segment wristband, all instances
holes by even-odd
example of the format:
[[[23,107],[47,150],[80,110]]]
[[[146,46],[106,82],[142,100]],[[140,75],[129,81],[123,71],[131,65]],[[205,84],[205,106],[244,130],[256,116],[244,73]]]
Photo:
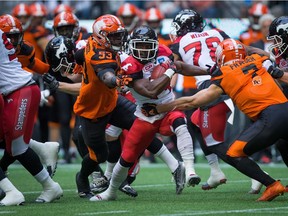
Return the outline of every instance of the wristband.
[[[170,80],[175,73],[175,71],[170,68],[166,70],[164,74],[170,78]]]

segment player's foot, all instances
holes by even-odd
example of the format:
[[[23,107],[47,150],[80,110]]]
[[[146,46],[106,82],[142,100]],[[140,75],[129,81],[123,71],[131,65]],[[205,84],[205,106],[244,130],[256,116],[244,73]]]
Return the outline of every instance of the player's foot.
[[[100,193],[106,190],[109,186],[109,180],[105,177],[107,176],[103,176],[97,179],[93,179],[90,185],[91,191],[94,193]]]
[[[186,183],[187,187],[191,187],[190,186],[194,187],[194,186],[199,184],[201,182],[201,178],[196,174],[190,174],[186,179]]]
[[[25,201],[25,199],[23,195],[20,191],[16,190],[14,190],[6,192],[6,196],[0,201],[0,206],[8,206],[23,205]]]
[[[286,189],[280,182],[279,179],[272,184],[268,186],[267,187],[265,191],[264,191],[262,195],[257,201],[271,201],[277,197],[277,196],[282,195],[283,195]]]
[[[42,163],[46,168],[50,176],[52,177],[54,176],[56,171],[58,158],[58,154],[60,147],[59,143],[57,142],[45,142],[44,145],[45,150],[45,154],[43,154],[41,158],[42,158]]]
[[[80,172],[79,171],[76,175],[76,183],[78,194],[80,198],[90,198],[94,195],[91,192],[89,184],[89,182],[88,178],[85,179],[80,176]]]
[[[249,192],[247,193],[252,194],[259,194],[263,185],[263,184],[258,181],[254,179],[251,179],[251,188]]]
[[[119,190],[128,195],[129,196],[133,197],[137,197],[138,195],[137,191],[125,180],[121,185],[119,188]]]
[[[177,168],[172,174],[173,175],[174,181],[176,185],[176,194],[181,194],[184,188],[185,184],[185,167],[183,162],[180,161],[178,162],[179,164]]]
[[[63,191],[59,184],[57,182],[53,182],[55,183],[49,188],[43,190],[41,194],[36,200],[36,202],[41,203],[49,203],[54,201],[55,200],[60,199],[61,196],[63,196]]]
[[[98,194],[94,196],[89,199],[91,201],[109,201],[116,200],[117,196],[116,198],[116,195],[114,196],[108,193],[107,189],[106,191],[105,191],[102,193]]]
[[[220,173],[217,175],[210,175],[210,176],[207,181],[207,182],[202,185],[202,190],[209,190],[217,188],[219,185],[224,184],[225,184],[227,180],[224,174],[225,173]]]

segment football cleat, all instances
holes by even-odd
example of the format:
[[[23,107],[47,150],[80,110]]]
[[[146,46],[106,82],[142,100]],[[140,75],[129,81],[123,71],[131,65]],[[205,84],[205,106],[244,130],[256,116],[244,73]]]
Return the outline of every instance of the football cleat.
[[[201,182],[201,178],[196,174],[190,174],[186,180],[186,183],[187,187],[191,187],[190,186],[194,187],[194,186],[199,184]]]
[[[63,196],[63,191],[59,184],[56,182],[54,182],[52,187],[45,189],[44,189],[40,195],[36,200],[37,203],[49,203],[59,199]]]
[[[178,164],[179,164],[176,170],[172,173],[174,180],[174,181],[176,185],[176,194],[181,194],[184,188],[185,184],[185,167],[183,162],[179,161],[178,160]]]
[[[202,190],[209,190],[217,188],[219,185],[224,184],[225,184],[227,180],[224,174],[225,173],[220,173],[217,175],[211,175],[207,181],[207,182],[202,185]]]
[[[271,184],[272,185],[267,186],[266,190],[264,191],[262,195],[257,201],[271,201],[277,197],[277,196],[282,195],[283,195],[286,190],[286,188],[281,184],[279,180],[278,180]]]
[[[125,180],[121,185],[119,188],[120,191],[128,195],[129,196],[133,197],[137,197],[138,195],[137,191]]]
[[[14,190],[6,192],[6,196],[0,201],[0,206],[10,206],[23,205],[25,201],[25,199],[23,195],[20,191],[16,190]]]
[[[91,201],[109,201],[116,200],[117,196],[116,195],[112,196],[112,195],[107,192],[109,191],[105,191],[105,192],[98,194],[94,196],[89,199]]]
[[[93,179],[90,185],[90,188],[93,193],[100,193],[106,190],[109,186],[109,181],[106,176],[102,176],[102,177],[95,179]]]
[[[94,195],[91,192],[89,184],[89,182],[88,178],[84,179],[80,177],[80,173],[79,171],[76,175],[76,183],[78,194],[80,198],[90,198]]]

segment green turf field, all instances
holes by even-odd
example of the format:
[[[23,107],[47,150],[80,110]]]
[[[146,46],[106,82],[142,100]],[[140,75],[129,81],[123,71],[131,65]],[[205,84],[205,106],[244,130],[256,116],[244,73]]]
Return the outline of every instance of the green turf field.
[[[73,216],[108,215],[124,215],[175,216],[198,215],[251,215],[255,216],[260,215],[288,215],[288,194],[277,198],[271,202],[255,202],[260,195],[253,195],[247,194],[250,187],[250,179],[239,173],[227,165],[220,164],[228,179],[227,184],[223,185],[216,189],[208,191],[202,191],[200,185],[193,188],[185,188],[181,195],[175,195],[175,185],[171,181],[171,175],[168,169],[162,163],[152,164],[146,164],[142,163],[140,172],[134,184],[135,188],[139,194],[137,198],[131,198],[119,191],[117,200],[108,202],[90,202],[89,200],[78,198],[76,193],[75,174],[79,169],[80,164],[64,165],[59,165],[54,179],[59,182],[64,191],[64,195],[61,199],[49,204],[40,204],[34,203],[35,198],[41,193],[41,186],[19,165],[12,165],[9,169],[9,177],[12,181],[23,193],[26,199],[25,206],[9,207],[4,207],[0,208],[0,215],[46,216],[50,215]],[[275,164],[262,166],[266,171],[274,177],[281,180],[285,186],[288,184],[288,175],[287,168],[282,164]],[[196,164],[197,173],[202,177],[202,183],[209,177],[209,169],[205,163]]]

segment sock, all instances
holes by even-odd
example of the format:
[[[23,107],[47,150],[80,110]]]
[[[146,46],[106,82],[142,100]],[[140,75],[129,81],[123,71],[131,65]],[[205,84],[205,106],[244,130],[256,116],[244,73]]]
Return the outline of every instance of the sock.
[[[154,155],[157,156],[165,163],[166,163],[166,164],[171,171],[172,173],[177,169],[178,165],[179,165],[177,160],[175,158],[166,147],[165,145],[162,145],[161,149]]]
[[[108,162],[107,163],[106,169],[104,174],[107,178],[109,181],[111,179],[113,168],[115,167],[116,163],[112,163]]]
[[[0,188],[6,193],[10,191],[17,190],[15,186],[11,183],[9,179],[7,177],[3,179],[0,181]]]
[[[213,153],[205,156],[207,160],[210,167],[210,174],[211,176],[216,175],[220,173],[223,173],[221,169],[220,168],[218,158],[219,157],[215,154]]]
[[[129,167],[125,167],[121,165],[119,161],[118,161],[115,166],[113,170],[113,171],[109,186],[108,189],[103,193],[108,193],[110,197],[111,196],[116,196],[116,191],[117,193],[118,189],[122,183],[126,178],[128,173]]]
[[[43,148],[45,148],[45,147],[44,143],[36,141],[32,139],[30,139],[29,146],[40,158],[41,161],[43,157]]]
[[[193,142],[189,132],[188,131],[187,126],[185,123],[184,125],[182,124],[175,129],[175,133],[177,138],[177,147],[185,165],[186,173],[186,177],[188,177],[192,174],[194,174],[196,173],[194,167],[194,159]]]

